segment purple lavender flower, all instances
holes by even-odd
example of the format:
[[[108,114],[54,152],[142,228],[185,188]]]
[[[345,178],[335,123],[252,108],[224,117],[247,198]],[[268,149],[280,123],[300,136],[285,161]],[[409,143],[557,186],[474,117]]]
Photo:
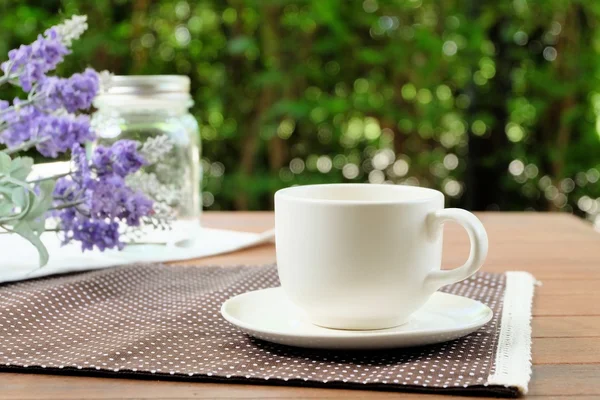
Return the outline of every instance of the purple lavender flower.
[[[135,192],[125,185],[121,177],[114,175],[101,178],[88,184],[89,188],[83,190],[84,194],[77,194],[77,189],[72,186],[75,182],[65,178],[57,187],[54,193],[55,197],[63,195],[66,201],[74,202],[78,195],[84,203],[83,205],[63,209],[54,214],[60,220],[60,229],[65,233],[64,244],[73,240],[82,242],[82,250],[90,250],[95,246],[102,251],[107,248],[123,248],[119,238],[119,221],[125,222],[129,226],[139,226],[142,217],[150,215],[153,211],[153,202],[140,192]]]
[[[64,56],[70,52],[61,41],[55,29],[51,29],[46,32],[46,36],[39,35],[36,41],[28,45],[22,45],[17,49],[11,50],[8,54],[8,60],[0,65],[0,67],[7,76],[18,77],[20,85],[26,92],[30,91],[34,83],[42,79],[48,71],[52,70],[62,61]]]
[[[97,146],[92,155],[92,164],[96,170],[99,175],[104,175],[112,173],[112,152],[111,148],[104,146],[101,145]]]
[[[35,147],[43,156],[55,158],[61,153],[67,152],[75,143],[82,143],[94,139],[95,135],[90,126],[89,117],[84,115],[77,116],[69,115],[46,115],[33,105],[28,105],[21,108],[10,110],[2,114],[3,120],[7,123],[7,127],[0,133],[0,143],[6,144],[10,148],[16,147],[29,140],[35,140],[39,142]],[[19,105],[19,100],[15,99],[15,104]]]
[[[29,105],[21,107],[22,100],[16,98],[13,102],[14,108],[6,109],[1,116],[3,122],[8,125],[0,133],[0,142],[11,148],[15,147],[32,138],[32,136],[36,136],[39,129],[39,118],[45,116],[36,107]]]
[[[141,217],[149,215],[153,212],[153,202],[140,192],[135,192],[130,188],[126,184],[122,177],[114,175],[109,175],[101,176],[95,181],[90,198],[90,214],[97,218],[117,219],[126,221],[129,226],[139,226]]]
[[[144,158],[137,152],[138,142],[131,140],[119,140],[113,144],[110,148],[103,146],[98,146],[92,158],[93,165],[99,175],[103,175],[115,173],[119,176],[124,177],[139,170],[146,162]]]
[[[92,69],[88,68],[81,74],[77,73],[68,78],[48,77],[41,82],[39,92],[44,95],[43,105],[52,110],[63,108],[72,113],[81,110],[88,109],[91,105],[94,97],[99,89],[99,75]]]
[[[124,177],[139,170],[142,166],[146,164],[145,159],[137,152],[138,142],[130,140],[119,140],[112,145],[111,149],[113,153],[113,169],[115,173],[123,177]]]
[[[76,218],[77,218],[78,214],[77,210],[73,207],[71,208],[67,208],[60,210],[52,212],[52,216],[60,218],[61,226],[65,232],[65,234],[72,229],[73,223]],[[66,241],[63,243],[67,243]]]
[[[87,218],[82,218],[76,216],[70,221],[68,241],[73,240],[80,242],[83,250],[92,250],[95,246],[101,251],[108,249],[115,248],[122,249],[124,245],[120,240],[119,229],[119,224],[116,222],[108,222],[104,220],[99,220]]]
[[[85,188],[90,185],[90,183],[92,180],[90,167],[88,158],[84,149],[80,144],[74,144],[71,150],[71,158],[73,166],[74,171],[72,176],[81,186]]]
[[[153,214],[153,202],[146,196],[139,192],[132,192],[127,198],[124,205],[125,209],[120,215],[121,218],[125,219],[128,226],[139,226],[141,222],[141,217]]]
[[[43,60],[46,64],[48,69],[45,71],[53,70],[57,65],[63,61],[65,55],[70,54],[70,52],[63,43],[59,34],[55,27],[46,30],[43,37],[39,36],[37,41],[32,44],[32,55],[37,59]]]
[[[64,201],[71,202],[75,200],[79,191],[78,185],[72,180],[66,177],[64,177],[57,180],[55,186],[53,194],[54,198],[59,198]]]
[[[37,129],[31,137],[42,141],[36,147],[39,152],[44,156],[53,158],[57,157],[59,153],[64,153],[73,147],[73,145],[86,142],[94,139],[95,135],[91,129],[88,116],[82,115],[74,117],[69,115],[63,116],[45,115],[37,119],[38,125]]]
[[[143,194],[128,187],[123,176],[118,172],[139,170],[139,154],[136,158],[129,152],[136,151],[137,143],[132,141],[125,141],[126,146],[114,145],[109,148],[101,146],[95,149],[90,162],[86,157],[84,150],[78,143],[72,147],[72,159],[75,171],[71,176],[62,178],[57,181],[54,194],[56,208],[68,203],[79,203],[75,206],[59,210],[53,214],[60,222],[60,228],[64,233],[64,244],[73,240],[82,242],[82,250],[92,249],[95,245],[100,251],[109,248],[121,248],[123,245],[119,238],[118,226],[121,221],[129,226],[139,226],[143,217],[151,215],[153,211],[153,202]],[[119,160],[120,156],[126,160]]]
[[[126,186],[123,178],[115,175],[105,175],[98,178],[95,182],[93,190],[93,195],[90,200],[90,211],[93,216],[100,218],[115,218],[119,216],[123,210],[123,206],[126,201],[130,191]]]

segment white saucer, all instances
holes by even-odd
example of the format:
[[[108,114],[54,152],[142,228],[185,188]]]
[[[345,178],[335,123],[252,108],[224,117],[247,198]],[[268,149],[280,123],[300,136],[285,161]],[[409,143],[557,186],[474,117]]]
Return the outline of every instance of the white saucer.
[[[277,287],[244,293],[228,300],[222,305],[221,312],[225,319],[246,333],[259,339],[291,346],[330,349],[376,349],[420,346],[453,340],[472,333],[491,320],[493,313],[489,307],[472,299],[440,292],[436,292],[424,306],[412,316],[408,323],[394,328],[364,331],[328,329],[314,325],[307,321],[301,311],[287,299],[281,287]]]

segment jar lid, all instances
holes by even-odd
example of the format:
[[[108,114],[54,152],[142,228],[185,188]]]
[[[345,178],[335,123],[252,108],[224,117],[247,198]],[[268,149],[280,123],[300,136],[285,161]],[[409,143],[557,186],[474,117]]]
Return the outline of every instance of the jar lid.
[[[100,93],[104,94],[153,95],[167,93],[189,93],[190,89],[190,81],[189,77],[182,75],[115,75],[110,77],[101,89]]]
[[[113,75],[101,80],[101,88],[93,102],[94,106],[100,109],[105,107],[116,108],[121,108],[129,110],[150,110],[161,108],[191,107],[193,103],[190,94],[190,78],[182,75]]]

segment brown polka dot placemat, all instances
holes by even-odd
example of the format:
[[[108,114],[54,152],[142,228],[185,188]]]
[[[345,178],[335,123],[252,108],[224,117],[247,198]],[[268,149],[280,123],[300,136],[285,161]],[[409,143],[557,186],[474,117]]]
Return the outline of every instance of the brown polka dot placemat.
[[[272,344],[252,339],[224,320],[220,314],[220,307],[226,299],[247,291],[276,286],[279,282],[275,266],[201,267],[177,267],[154,264],[127,266],[0,285],[0,370],[143,378],[295,385],[387,390],[462,393],[514,396],[526,392],[530,374],[530,315],[534,281],[530,274],[519,272],[504,274],[479,273],[466,281],[443,288],[446,292],[469,297],[487,304],[494,312],[493,320],[476,332],[459,340],[420,348],[362,352],[309,350]]]

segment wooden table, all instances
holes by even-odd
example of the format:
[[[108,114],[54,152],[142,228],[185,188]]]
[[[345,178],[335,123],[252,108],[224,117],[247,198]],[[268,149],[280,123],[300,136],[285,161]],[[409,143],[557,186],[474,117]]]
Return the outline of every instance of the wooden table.
[[[524,270],[532,273],[544,284],[537,289],[534,302],[533,335],[533,376],[528,397],[550,399],[573,397],[585,399],[600,399],[600,233],[596,233],[587,223],[565,214],[521,213],[481,213],[480,217],[487,229],[490,241],[490,251],[484,269],[490,271]],[[356,399],[457,399],[446,396],[326,389],[221,384],[145,381],[118,379],[3,373],[0,377],[0,399],[177,399],[200,398],[240,398],[265,399],[269,398]],[[205,213],[204,221],[205,226],[258,232],[273,227],[273,213]],[[275,262],[274,245],[268,244],[257,248],[191,262],[186,264],[261,264]],[[455,267],[468,255],[468,238],[459,226],[447,225],[445,233],[444,266]]]

